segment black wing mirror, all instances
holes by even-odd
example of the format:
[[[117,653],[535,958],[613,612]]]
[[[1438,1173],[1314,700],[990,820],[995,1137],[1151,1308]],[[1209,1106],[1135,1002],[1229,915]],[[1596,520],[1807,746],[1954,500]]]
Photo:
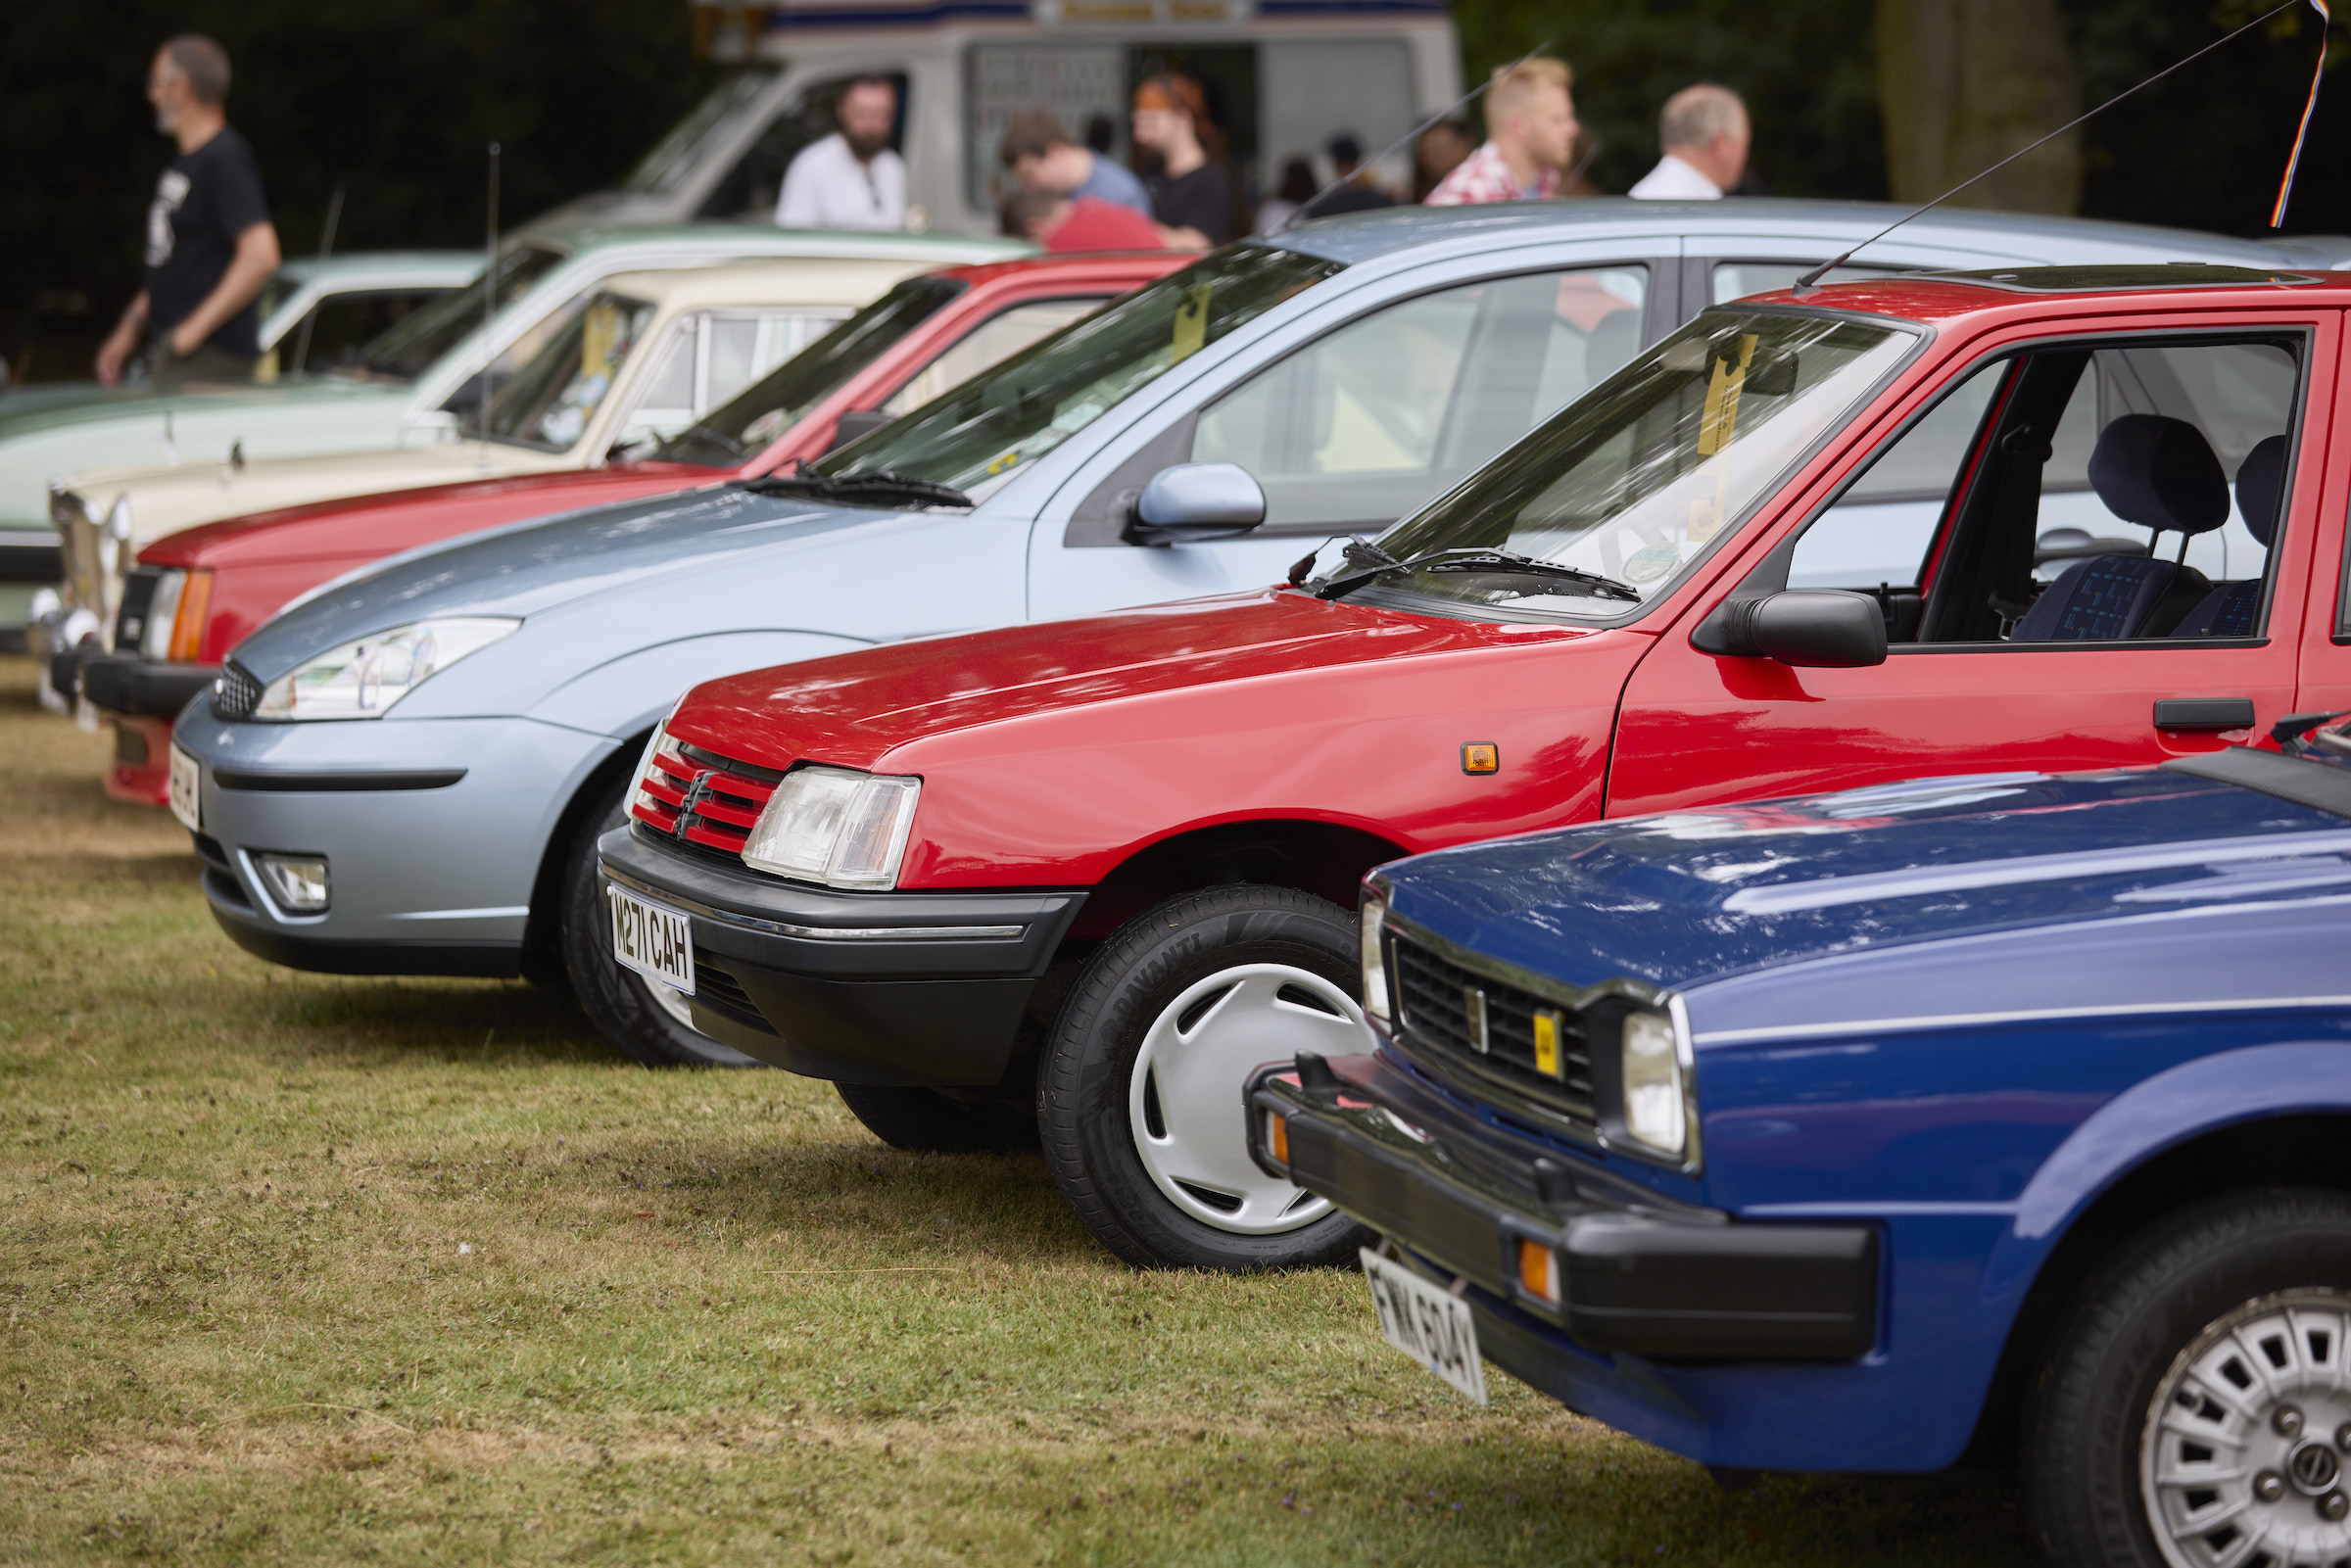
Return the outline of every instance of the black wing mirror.
[[[1852,668],[1883,664],[1889,654],[1885,612],[1876,597],[1844,591],[1785,591],[1726,601],[1705,619],[1693,637],[1693,644],[1705,652],[1734,656],[1766,657],[1794,667]]]
[[[1245,469],[1228,461],[1178,464],[1160,470],[1127,507],[1128,519],[1122,536],[1128,543],[1160,545],[1232,537],[1249,532],[1264,523],[1268,506],[1261,487]]]

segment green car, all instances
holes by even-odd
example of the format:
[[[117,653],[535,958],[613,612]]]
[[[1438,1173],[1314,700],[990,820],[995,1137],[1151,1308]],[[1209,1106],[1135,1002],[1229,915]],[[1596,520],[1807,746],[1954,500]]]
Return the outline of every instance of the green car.
[[[530,359],[575,299],[614,274],[774,257],[897,256],[943,265],[1028,254],[1031,247],[989,238],[792,231],[755,223],[707,223],[628,230],[552,229],[523,232],[502,251],[496,272],[496,311],[488,317],[488,273],[408,314],[362,349],[352,363],[318,374],[159,396],[120,389],[91,400],[0,400],[0,627],[26,625],[35,594],[59,580],[54,485],[86,468],[141,463],[241,464],[252,459],[375,450],[456,436],[476,412],[483,390]],[[142,534],[128,514],[94,520],[128,557]],[[37,620],[26,627],[31,652],[48,653],[53,629]]]

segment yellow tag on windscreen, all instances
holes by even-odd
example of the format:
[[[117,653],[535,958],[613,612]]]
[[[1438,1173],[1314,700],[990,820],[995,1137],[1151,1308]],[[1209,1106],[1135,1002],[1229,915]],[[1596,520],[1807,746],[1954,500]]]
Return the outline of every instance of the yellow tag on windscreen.
[[[610,368],[621,327],[621,312],[614,304],[599,300],[588,309],[584,322],[581,374],[585,377],[600,376]]]
[[[1207,313],[1213,286],[1207,282],[1188,287],[1175,313],[1172,343],[1172,363],[1179,363],[1204,347],[1207,327]]]
[[[1698,454],[1710,457],[1729,445],[1734,437],[1741,391],[1757,342],[1757,335],[1750,333],[1740,336],[1738,356],[1735,363],[1727,356],[1715,359],[1703,409],[1697,444]]]

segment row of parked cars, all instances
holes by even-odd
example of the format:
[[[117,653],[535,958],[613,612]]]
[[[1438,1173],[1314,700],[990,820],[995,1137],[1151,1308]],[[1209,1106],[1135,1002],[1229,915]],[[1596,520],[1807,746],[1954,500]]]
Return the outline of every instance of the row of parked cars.
[[[914,263],[741,390],[639,449],[622,389],[714,344],[718,265],[655,286],[640,263],[582,285],[555,374],[493,379],[481,449],[529,445],[551,385],[612,375],[581,422],[619,442],[556,471],[499,474],[213,521],[146,544],[120,576],[103,640],[58,650],[53,682],[117,724],[116,793],[168,802],[194,833],[208,904],[228,937],[268,961],[334,973],[513,975],[568,986],[613,1044],[648,1066],[763,1064],[829,1080],[867,1127],[904,1149],[1042,1148],[1052,1176],[1092,1234],[1132,1264],[1253,1269],[1361,1259],[1389,1339],[1478,1399],[1487,1357],[1585,1412],[1721,1468],[1931,1470],[2023,1451],[2036,1528],[2056,1560],[2208,1565],[2351,1558],[2351,1016],[2327,952],[2351,879],[2351,605],[2338,361],[2350,287],[2308,253],[2115,225],[1951,214],[1910,222],[1819,286],[1797,279],[1888,220],[1866,207],[1601,202],[1353,215],[1208,254]],[[107,593],[105,488],[74,482],[58,499],[74,582]]]

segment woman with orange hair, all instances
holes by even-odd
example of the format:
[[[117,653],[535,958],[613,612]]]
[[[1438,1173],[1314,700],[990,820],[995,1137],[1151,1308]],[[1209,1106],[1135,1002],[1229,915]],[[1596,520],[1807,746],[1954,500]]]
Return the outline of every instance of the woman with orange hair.
[[[1222,151],[1199,82],[1170,71],[1149,77],[1137,87],[1132,100],[1132,139],[1136,147],[1158,157],[1161,171],[1145,180],[1153,200],[1153,214],[1172,249],[1205,249],[1230,240],[1234,233],[1234,191],[1229,173],[1212,150]]]

